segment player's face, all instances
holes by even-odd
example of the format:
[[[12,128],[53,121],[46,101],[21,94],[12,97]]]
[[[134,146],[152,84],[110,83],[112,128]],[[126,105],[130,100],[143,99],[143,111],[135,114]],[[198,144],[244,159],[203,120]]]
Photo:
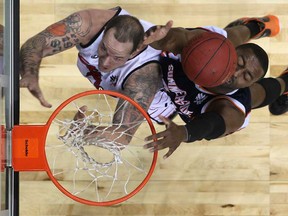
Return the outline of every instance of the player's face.
[[[98,66],[100,71],[105,72],[109,72],[125,64],[128,59],[132,56],[131,51],[133,46],[132,42],[130,42],[122,43],[116,40],[114,36],[115,29],[112,28],[107,31],[99,45],[98,50],[99,65]]]
[[[237,66],[235,74],[223,85],[229,86],[231,88],[236,89],[248,87],[250,86],[258,80],[264,75],[264,72],[260,64],[260,63],[253,53],[253,51],[249,49],[243,50],[241,49],[237,50],[238,59]]]

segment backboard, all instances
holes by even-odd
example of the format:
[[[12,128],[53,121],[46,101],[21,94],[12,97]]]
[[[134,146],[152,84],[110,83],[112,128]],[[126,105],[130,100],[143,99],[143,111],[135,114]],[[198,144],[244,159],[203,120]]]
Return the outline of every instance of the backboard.
[[[4,26],[4,22],[3,18],[4,14],[4,5],[2,0],[0,3],[0,14],[1,14],[0,18],[0,22],[2,30],[0,33],[0,55],[0,94],[1,98],[0,103],[0,110],[1,114],[0,119],[0,131],[1,129],[0,138],[0,142],[1,146],[0,148],[1,170],[0,181],[1,185],[0,190],[1,212],[1,216],[5,213],[7,212],[6,199],[6,175],[5,168],[4,170],[6,160],[5,157],[5,149],[6,151],[5,144],[5,138],[4,140],[5,132],[5,110],[4,106],[5,102],[4,99],[4,95],[5,79],[3,64],[4,59],[3,58],[3,43],[4,38],[2,25],[3,26]]]
[[[0,178],[0,185],[1,183],[0,192],[1,196],[0,201],[1,205],[0,208],[0,216],[19,215],[18,200],[19,202],[19,175],[13,169],[11,165],[11,148],[12,150],[11,139],[12,129],[14,125],[19,124],[19,74],[18,70],[19,42],[19,0],[7,1],[9,0],[0,0],[0,76],[0,94],[1,98],[0,103],[0,149],[1,173]]]

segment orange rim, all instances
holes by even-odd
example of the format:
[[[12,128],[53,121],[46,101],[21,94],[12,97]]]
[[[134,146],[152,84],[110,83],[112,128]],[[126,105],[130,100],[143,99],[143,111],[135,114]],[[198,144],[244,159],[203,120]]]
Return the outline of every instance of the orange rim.
[[[46,171],[48,175],[57,188],[66,195],[72,199],[78,202],[89,205],[100,206],[108,206],[117,204],[127,200],[133,196],[137,193],[144,187],[151,177],[153,172],[155,168],[158,155],[158,152],[154,152],[154,153],[150,168],[147,174],[143,180],[133,191],[126,195],[120,198],[108,201],[98,202],[80,198],[72,194],[63,187],[55,178],[52,173],[47,160],[45,153],[45,147],[46,139],[50,126],[55,118],[59,112],[71,102],[81,97],[96,94],[103,94],[123,99],[127,101],[137,108],[145,118],[153,135],[156,132],[152,122],[149,116],[143,108],[137,103],[130,98],[117,92],[106,90],[90,90],[75,95],[65,101],[60,105],[57,108],[52,114],[44,126],[15,126],[13,133],[14,138],[13,139],[14,145],[18,145],[18,148],[13,148],[13,165],[15,170],[20,171]],[[32,134],[41,134],[37,135],[39,140],[37,144],[34,138],[29,141],[29,145],[33,146],[32,150],[29,150],[29,154],[33,157],[26,160],[23,160],[20,155],[27,154],[27,136],[31,136],[31,131],[35,132]],[[19,146],[19,140],[23,141],[22,142],[22,150]]]

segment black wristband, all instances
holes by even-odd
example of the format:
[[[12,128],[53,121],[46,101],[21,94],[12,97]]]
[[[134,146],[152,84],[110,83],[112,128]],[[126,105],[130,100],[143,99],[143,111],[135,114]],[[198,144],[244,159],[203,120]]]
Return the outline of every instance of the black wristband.
[[[272,78],[263,78],[256,82],[259,84],[264,88],[265,92],[265,97],[262,103],[258,106],[254,108],[254,109],[263,107],[270,104],[276,100],[280,95],[281,91],[281,87],[279,82],[276,79]]]
[[[187,131],[187,141],[185,142],[193,142],[197,140],[205,139],[208,140],[217,138],[225,133],[226,127],[225,122],[223,118],[220,114],[213,112],[208,112],[200,115],[191,120],[192,121],[186,122],[185,126]]]

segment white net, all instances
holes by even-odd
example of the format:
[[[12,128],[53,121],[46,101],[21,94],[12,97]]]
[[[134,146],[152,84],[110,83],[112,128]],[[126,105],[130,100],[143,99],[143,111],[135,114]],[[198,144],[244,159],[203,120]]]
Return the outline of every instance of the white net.
[[[137,112],[143,117],[133,122],[128,122],[126,116],[128,112],[124,112],[132,106],[127,100],[120,104],[122,105],[117,107],[118,98],[103,94],[93,94],[76,99],[63,108],[58,114],[50,126],[47,137],[45,149],[47,160],[52,174],[66,191],[82,199],[89,200],[93,202],[107,202],[121,198],[126,196],[135,190],[143,181],[149,172],[154,155],[143,149],[144,142],[144,138],[152,133],[150,128],[143,116],[137,109],[133,109],[133,115]],[[135,134],[130,133],[138,128]],[[115,113],[117,116],[118,121],[115,118]]]

